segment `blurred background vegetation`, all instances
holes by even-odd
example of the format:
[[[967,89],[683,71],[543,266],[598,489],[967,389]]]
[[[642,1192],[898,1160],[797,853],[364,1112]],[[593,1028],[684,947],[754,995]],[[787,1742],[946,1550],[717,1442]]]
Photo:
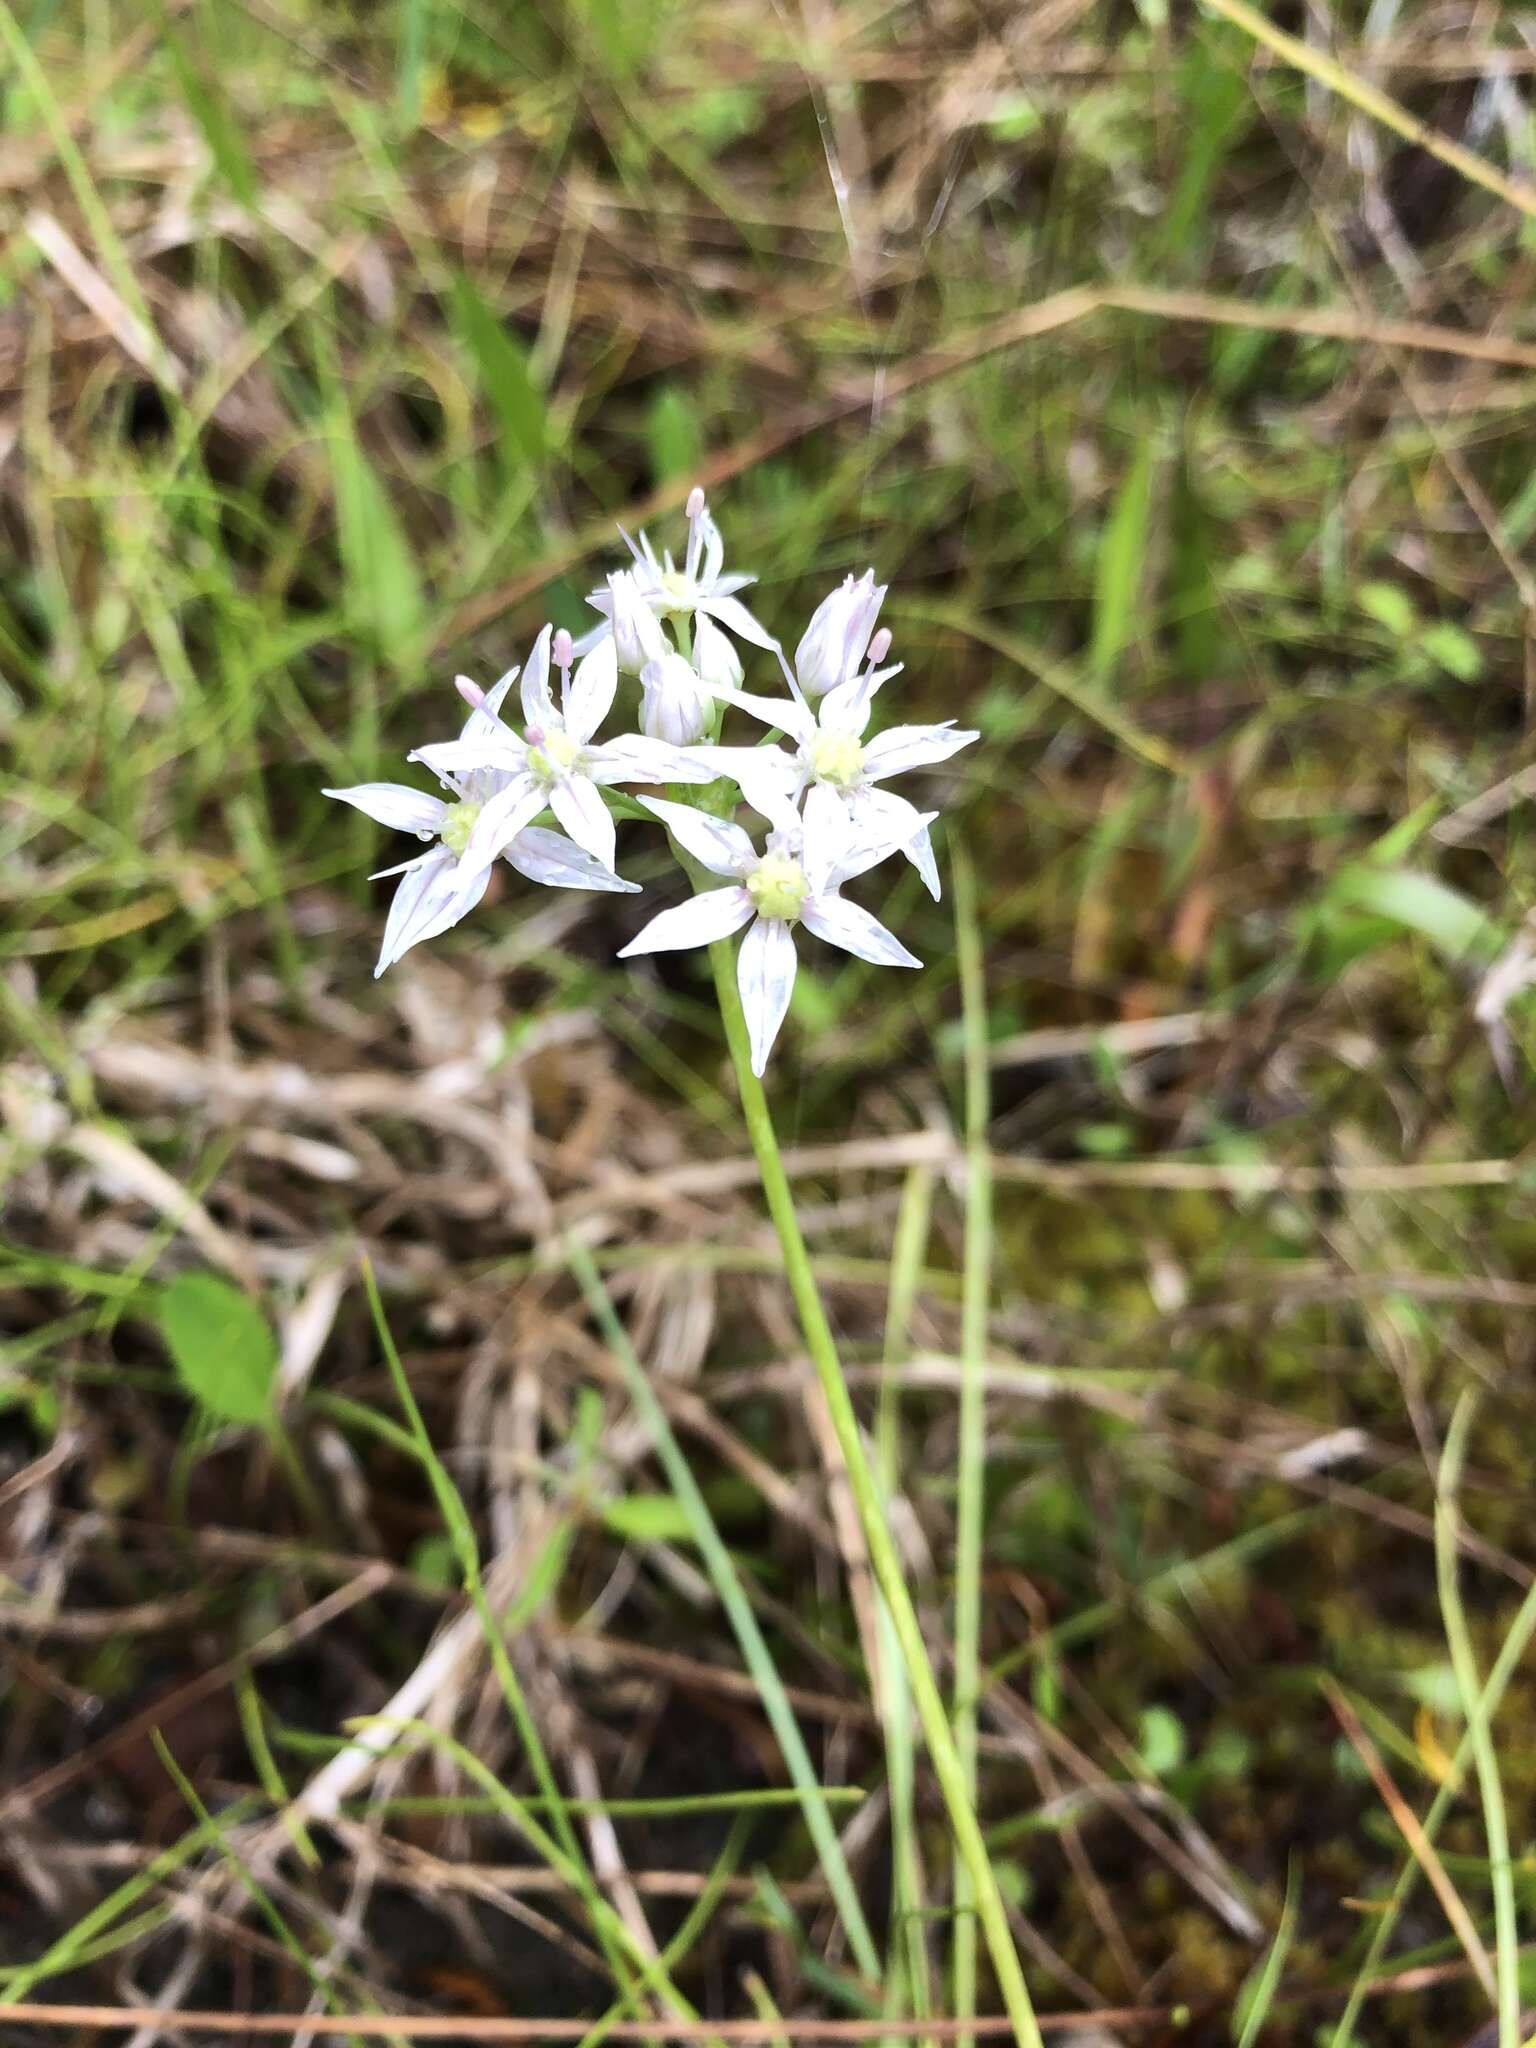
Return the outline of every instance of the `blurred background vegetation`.
[[[1470,0],[1321,1],[1276,12],[1342,91],[1182,0],[658,0],[0,1],[0,821],[3,1258],[0,1304],[0,1985],[11,1997],[535,2015],[598,2013],[614,1987],[568,1888],[442,1742],[450,1734],[518,1797],[541,1788],[460,1588],[471,1544],[560,1792],[639,1804],[579,1838],[636,1938],[674,1944],[677,1991],[712,2016],[942,2010],[948,1875],[941,1811],[919,1764],[910,1826],[881,1746],[876,1619],[751,1176],[700,960],[615,963],[646,909],[503,884],[461,929],[371,982],[395,842],[319,797],[321,785],[400,775],[404,750],[452,726],[456,669],[489,683],[549,618],[578,629],[623,521],[676,546],[685,494],[701,480],[764,617],[789,639],[832,581],[878,568],[911,717],[961,717],[985,738],[927,785],[977,869],[996,1198],[985,1483],[981,1804],[1043,2010],[1114,2009],[1073,2040],[1330,2042],[1353,1990],[1358,2041],[1460,2045],[1487,2020],[1496,1910],[1536,1896],[1536,1687],[1517,1663],[1482,1776],[1454,1783],[1469,1682],[1507,1650],[1531,1582],[1533,1187],[1527,1168],[1532,640],[1532,14]],[[910,982],[822,953],[806,961],[773,1080],[803,1211],[936,1646],[954,1593],[962,1020],[954,912],[885,869],[883,911],[928,963]],[[883,1987],[857,1967],[761,1707],[674,1494],[560,1254],[566,1231],[590,1247],[695,1472],[826,1786],[861,1903],[891,1959]],[[349,1719],[392,1705],[437,1728],[314,1819]],[[436,1462],[406,1433],[358,1271],[370,1259]],[[1492,192],[1365,108],[1372,87],[1516,185]],[[1458,1510],[1439,1474],[1451,1413],[1476,1393]],[[660,879],[655,841],[622,828],[625,872]],[[1437,1851],[1404,1839],[1441,1793]]]

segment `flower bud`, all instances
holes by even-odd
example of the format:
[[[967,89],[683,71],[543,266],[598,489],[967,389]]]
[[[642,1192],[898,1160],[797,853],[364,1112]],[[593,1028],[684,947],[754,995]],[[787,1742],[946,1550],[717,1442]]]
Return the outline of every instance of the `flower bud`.
[[[688,661],[675,652],[645,664],[640,677],[642,686],[641,729],[646,737],[677,747],[691,746],[703,738],[710,728],[714,711],[713,699]]]
[[[850,576],[817,607],[796,651],[795,668],[799,683],[809,698],[818,698],[847,678],[859,666],[868,645],[885,592],[885,586],[876,586],[872,569],[856,581]]]
[[[701,680],[709,687],[738,687],[743,679],[742,663],[730,638],[704,612],[697,612],[694,621],[693,661]]]
[[[672,652],[660,623],[643,598],[632,574],[622,570],[609,578],[610,616],[619,667],[626,674],[640,674],[648,663],[661,660]]]

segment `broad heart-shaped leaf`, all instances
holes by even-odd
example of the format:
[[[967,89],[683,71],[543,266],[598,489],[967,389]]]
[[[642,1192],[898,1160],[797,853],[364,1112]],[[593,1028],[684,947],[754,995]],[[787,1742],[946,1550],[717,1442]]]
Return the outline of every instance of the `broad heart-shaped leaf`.
[[[259,1307],[242,1291],[209,1272],[180,1274],[161,1294],[158,1307],[159,1327],[183,1385],[217,1421],[254,1425],[270,1421],[279,1359],[275,1335]]]

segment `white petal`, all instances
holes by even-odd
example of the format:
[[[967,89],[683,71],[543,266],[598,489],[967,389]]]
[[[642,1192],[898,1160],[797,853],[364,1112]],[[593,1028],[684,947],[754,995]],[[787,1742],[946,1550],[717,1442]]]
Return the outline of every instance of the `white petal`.
[[[455,925],[484,895],[489,871],[466,875],[460,872],[460,867],[444,849],[407,872],[393,898],[384,933],[375,979],[409,949]]]
[[[549,791],[549,805],[559,822],[577,844],[611,870],[616,856],[616,835],[614,821],[598,789],[585,776],[573,775],[554,784]]]
[[[704,892],[677,906],[657,914],[619,954],[620,959],[659,951],[687,949],[710,944],[739,930],[755,913],[754,902],[745,888],[739,886]]]
[[[414,750],[408,758],[420,762],[441,776],[470,773],[479,770],[510,772],[521,767],[527,751],[522,741],[504,725],[484,722],[482,713],[476,713],[467,726],[465,735],[456,740],[434,743]]]
[[[544,886],[612,892],[639,893],[639,885],[624,880],[562,834],[535,825],[519,832],[503,850],[503,855],[519,873]]]
[[[743,674],[742,664],[733,643],[704,612],[695,615],[692,660],[705,684],[713,689],[719,686],[734,688],[740,685]]]
[[[735,747],[715,745],[692,748],[690,754],[706,764],[715,776],[722,776],[736,783],[750,807],[778,824],[794,809],[804,785],[804,773],[797,759],[779,747]]]
[[[447,807],[440,799],[404,785],[378,782],[322,790],[323,794],[350,804],[375,821],[396,830],[435,833]]]
[[[840,730],[861,738],[867,726],[875,696],[882,684],[901,671],[903,664],[898,663],[879,670],[866,669],[856,672],[827,692],[819,707],[819,718],[823,730]]]
[[[842,793],[827,784],[813,784],[807,792],[803,812],[804,865],[813,890],[833,885],[840,862],[851,851],[856,830],[849,814],[849,799]]]
[[[836,887],[862,874],[898,850],[907,848],[938,816],[937,811],[923,812],[888,790],[864,788],[853,793],[848,804],[852,836],[832,865],[831,878]]]
[[[712,692],[724,701],[746,712],[766,725],[789,733],[800,743],[808,743],[816,731],[816,719],[809,707],[794,699],[771,698],[741,691],[731,686],[715,685]]]
[[[904,842],[901,850],[906,858],[916,869],[926,889],[935,902],[941,899],[941,886],[929,830],[925,825],[911,840]]]
[[[460,860],[460,866],[466,873],[478,869],[488,869],[514,836],[533,820],[546,805],[546,791],[528,774],[511,777],[506,787],[486,801],[473,827]]]
[[[938,725],[894,727],[875,736],[864,749],[864,768],[872,780],[881,781],[893,775],[944,761],[980,737],[976,731],[957,730],[948,722]]]
[[[797,968],[797,958],[790,926],[782,920],[759,917],[742,940],[737,963],[738,984],[750,1038],[752,1071],[761,1077],[788,1007]]]
[[[778,644],[735,597],[712,594],[700,600],[697,609],[746,640],[766,649],[774,649]]]
[[[540,632],[521,677],[520,692],[525,724],[532,727],[546,726],[556,715],[548,685],[552,625],[546,624]]]
[[[665,800],[642,797],[636,800],[663,821],[679,844],[710,872],[722,876],[737,877],[756,864],[757,856],[749,836],[739,827],[726,821],[713,818],[693,807]]]
[[[672,783],[703,784],[715,779],[712,769],[696,758],[694,749],[679,749],[641,735],[623,735],[589,750],[583,766],[589,779],[603,786],[625,783]]]
[[[824,940],[862,959],[878,965],[918,968],[922,964],[891,932],[867,911],[830,891],[808,897],[800,915],[806,928]]]
[[[698,522],[698,529],[702,542],[702,565],[696,579],[705,586],[713,585],[719,576],[723,561],[723,541],[716,523],[707,510],[702,513]]]
[[[514,665],[498,681],[487,694],[480,711],[494,718],[498,716],[502,705],[521,672],[518,666]]]
[[[567,731],[573,739],[582,744],[589,740],[611,707],[618,683],[617,651],[612,635],[608,633],[579,662],[572,673],[564,710]]]

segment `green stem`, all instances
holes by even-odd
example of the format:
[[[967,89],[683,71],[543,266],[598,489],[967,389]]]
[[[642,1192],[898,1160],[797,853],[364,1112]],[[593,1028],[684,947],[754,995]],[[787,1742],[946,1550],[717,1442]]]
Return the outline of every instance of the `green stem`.
[[[969,1883],[1018,2048],[1044,2048],[1005,1910],[967,1787],[965,1773],[892,1536],[800,1227],[765,1093],[751,1066],[749,1037],[736,982],[734,950],[727,941],[710,947],[717,994],[748,1132],[809,1353],[831,1417],[876,1581],[887,1604],[920,1723]]]
[[[988,1139],[990,1094],[984,987],[973,868],[961,848],[954,861],[958,969],[962,996],[965,1066],[966,1189],[960,1387],[958,1403],[953,1712],[955,1739],[968,1797],[974,1807],[977,1782],[977,1705],[980,1688],[981,1586],[985,1464],[985,1409],[983,1389],[992,1265],[992,1178]],[[952,1879],[956,1913],[951,1960],[953,2005],[957,2019],[975,2016],[977,1947],[973,1889],[963,1859],[957,1858]]]

